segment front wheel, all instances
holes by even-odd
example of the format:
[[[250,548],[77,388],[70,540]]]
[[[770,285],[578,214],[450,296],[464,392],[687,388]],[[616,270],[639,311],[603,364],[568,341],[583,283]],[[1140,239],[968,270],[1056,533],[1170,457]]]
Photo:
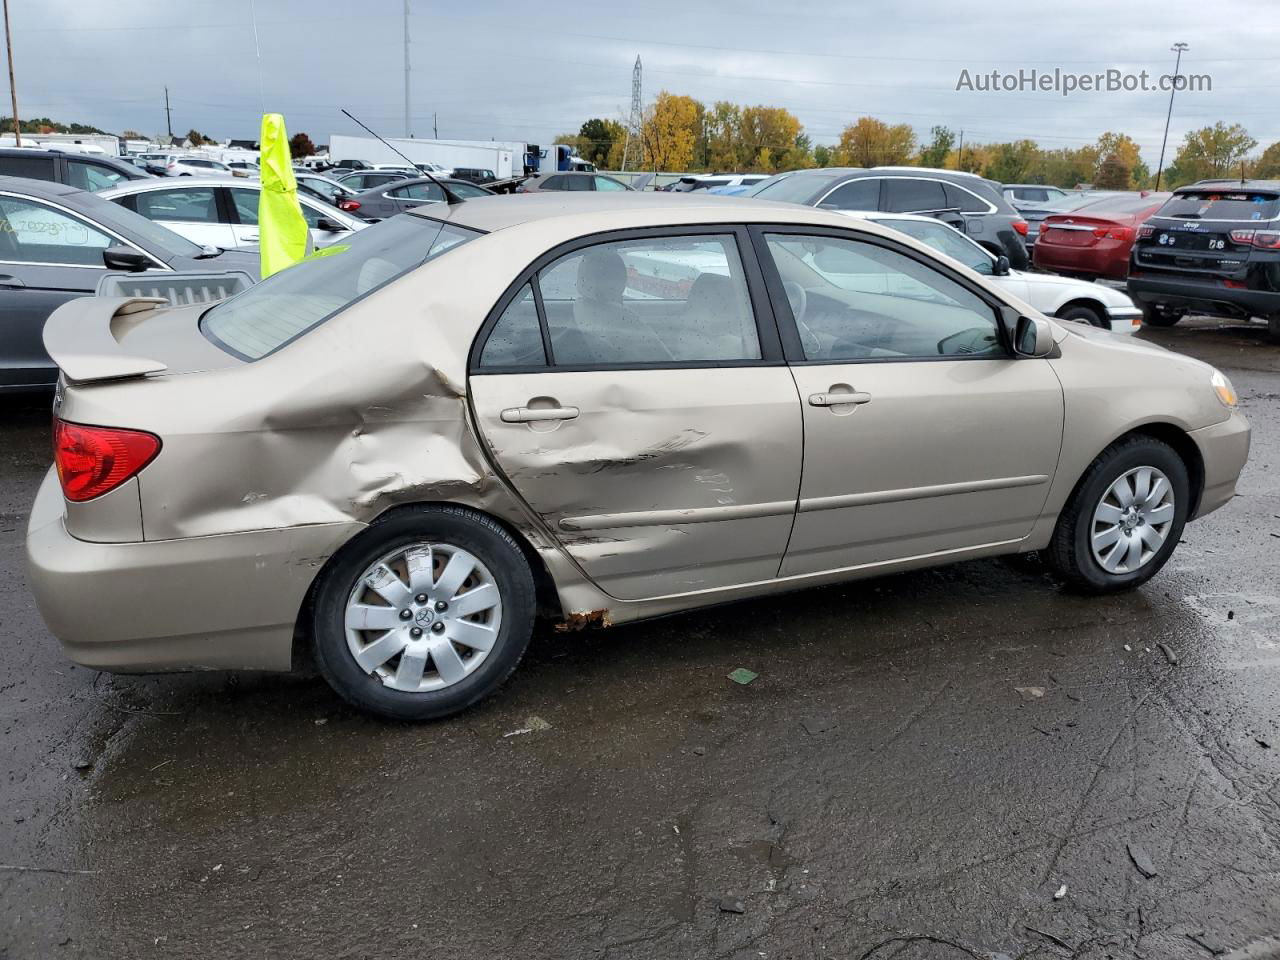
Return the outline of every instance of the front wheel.
[[[1177,544],[1186,521],[1190,500],[1190,484],[1186,466],[1171,447],[1151,437],[1135,435],[1113,443],[1088,468],[1060,517],[1046,555],[1056,572],[1072,585],[1089,592],[1100,593],[1131,589],[1145,582],[1164,566]]]
[[[1080,304],[1063,308],[1057,315],[1057,318],[1064,321],[1079,321],[1103,329],[1110,329],[1109,322],[1098,309]]]
[[[391,719],[420,720],[445,716],[464,709],[495,690],[514,670],[529,643],[535,612],[535,592],[531,571],[519,546],[505,529],[484,515],[451,505],[407,510],[375,524],[337,556],[317,587],[313,628],[317,664],[322,675],[343,698],[359,708]]]

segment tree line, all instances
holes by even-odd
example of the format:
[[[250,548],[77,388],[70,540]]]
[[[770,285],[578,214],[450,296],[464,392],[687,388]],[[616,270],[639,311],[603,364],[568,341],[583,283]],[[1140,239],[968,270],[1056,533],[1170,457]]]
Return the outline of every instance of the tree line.
[[[1107,131],[1093,143],[1075,147],[1044,148],[1031,138],[1004,142],[977,142],[963,139],[963,133],[944,125],[934,126],[923,141],[909,124],[891,124],[867,115],[846,126],[835,145],[814,144],[797,118],[785,108],[718,101],[709,106],[691,97],[662,91],[645,110],[641,128],[630,148],[630,169],[657,171],[766,172],[833,166],[916,165],[968,171],[1005,183],[1040,183],[1069,188],[1087,184],[1099,189],[1149,189],[1155,185],[1155,173],[1141,157],[1138,144],[1127,134]],[[1280,178],[1280,141],[1257,153],[1258,143],[1242,125],[1219,122],[1187,133],[1159,178],[1162,190],[1204,179],[1228,177]],[[580,155],[603,169],[620,170],[628,138],[624,123],[595,117],[585,122],[577,134],[561,134],[555,142],[573,145]]]

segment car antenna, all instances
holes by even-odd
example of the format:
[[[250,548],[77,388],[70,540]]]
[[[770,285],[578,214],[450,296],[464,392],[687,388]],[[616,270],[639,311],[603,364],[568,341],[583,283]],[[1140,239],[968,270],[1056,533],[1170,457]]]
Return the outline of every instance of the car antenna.
[[[415,169],[419,169],[416,164],[390,143],[350,113],[345,108],[340,108],[342,113],[360,126],[394,152],[401,157]],[[443,182],[437,180],[429,171],[421,171],[427,178],[440,187],[445,196],[447,203],[451,205],[463,203],[465,199],[453,193]]]

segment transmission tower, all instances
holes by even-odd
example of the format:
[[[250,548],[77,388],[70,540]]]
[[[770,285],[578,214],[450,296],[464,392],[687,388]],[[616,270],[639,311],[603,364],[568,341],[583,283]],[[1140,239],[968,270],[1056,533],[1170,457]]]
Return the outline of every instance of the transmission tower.
[[[641,138],[642,118],[642,68],[641,59],[638,54],[633,71],[632,95],[629,121],[627,127],[621,171],[627,171],[629,162],[634,162],[638,165],[643,155]]]

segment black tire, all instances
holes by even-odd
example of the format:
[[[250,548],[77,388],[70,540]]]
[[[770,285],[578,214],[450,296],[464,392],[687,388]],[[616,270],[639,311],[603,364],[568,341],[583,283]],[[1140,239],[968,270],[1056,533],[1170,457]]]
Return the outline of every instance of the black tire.
[[[1102,329],[1110,329],[1110,323],[1098,309],[1082,304],[1074,304],[1065,307],[1056,314],[1058,319],[1065,321],[1081,321]]]
[[[1152,304],[1142,304],[1143,324],[1147,326],[1165,328],[1174,326],[1181,320],[1182,314],[1167,312]]]
[[[461,711],[496,690],[516,668],[529,643],[536,612],[535,585],[529,565],[519,545],[503,527],[485,515],[458,506],[423,506],[398,512],[372,526],[344,548],[326,568],[316,588],[313,627],[315,658],[320,674],[341,697],[362,710],[395,720],[422,720],[442,717]],[[398,548],[420,542],[449,544],[470,552],[490,571],[501,596],[502,616],[497,638],[481,665],[458,682],[436,691],[404,692],[384,685],[376,674],[363,672],[348,647],[344,620],[347,602],[361,575],[382,556]]]
[[[1268,332],[1267,337],[1270,342],[1280,344],[1280,313],[1270,315],[1267,319],[1268,321]]]
[[[1185,525],[1190,499],[1190,482],[1186,466],[1176,452],[1166,444],[1149,436],[1131,435],[1112,444],[1097,457],[1085,472],[1059,518],[1049,547],[1043,554],[1057,574],[1073,587],[1089,593],[1107,593],[1135,588],[1148,580],[1162,568],[1178,543]],[[1163,544],[1153,557],[1135,571],[1127,573],[1109,573],[1093,557],[1091,542],[1094,510],[1110,486],[1127,471],[1143,466],[1157,467],[1169,478],[1174,498],[1174,517]]]

